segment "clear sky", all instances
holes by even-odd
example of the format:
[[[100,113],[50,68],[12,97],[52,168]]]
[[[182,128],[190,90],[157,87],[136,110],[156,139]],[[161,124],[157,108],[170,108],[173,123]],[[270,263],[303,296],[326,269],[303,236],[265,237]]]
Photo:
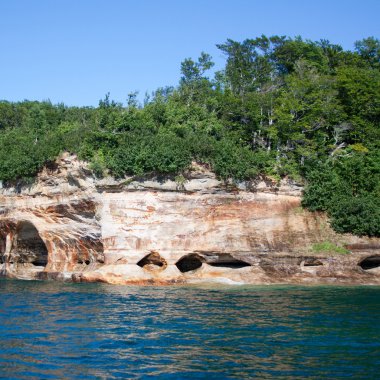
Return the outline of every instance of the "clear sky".
[[[262,35],[285,35],[293,37],[297,35],[314,40],[324,38],[341,45],[346,49],[352,49],[354,41],[370,36],[380,38],[380,0],[173,0],[0,0],[0,98],[12,101],[50,99],[53,103],[62,102],[68,105],[97,105],[107,92],[111,92],[111,98],[125,103],[128,93],[138,90],[142,99],[146,91],[150,92],[161,86],[176,85],[180,77],[180,62],[187,57],[197,58],[203,50],[212,55],[219,69],[223,62],[223,57],[214,45],[230,38],[240,41]]]

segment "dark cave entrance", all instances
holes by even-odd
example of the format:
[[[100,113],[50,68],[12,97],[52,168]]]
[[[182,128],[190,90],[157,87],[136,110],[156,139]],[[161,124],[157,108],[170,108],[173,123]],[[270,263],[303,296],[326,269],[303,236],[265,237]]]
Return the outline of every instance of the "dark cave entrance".
[[[157,252],[153,252],[147,255],[138,262],[137,265],[143,268],[148,270],[163,269],[167,267],[167,263],[165,259],[163,259]]]
[[[231,258],[222,260],[217,262],[208,262],[209,265],[214,267],[218,267],[234,269],[238,269],[251,266],[252,265],[248,263],[241,260],[236,259],[232,257]]]
[[[190,271],[196,270],[202,266],[204,259],[200,256],[196,254],[190,254],[183,257],[175,264],[179,270],[183,273]]]
[[[13,242],[11,253],[11,262],[26,263],[30,263],[36,266],[46,266],[48,259],[48,251],[45,244],[41,238],[36,227],[32,223],[28,222],[21,222],[17,227],[15,236]]]
[[[380,267],[380,256],[371,256],[364,259],[358,264],[363,270],[367,270],[376,268]]]
[[[0,234],[0,264],[3,264],[5,261],[4,255],[6,250],[6,237],[4,235]]]
[[[323,266],[322,260],[321,262],[320,260],[313,258],[306,258],[304,262],[304,266],[307,267]]]

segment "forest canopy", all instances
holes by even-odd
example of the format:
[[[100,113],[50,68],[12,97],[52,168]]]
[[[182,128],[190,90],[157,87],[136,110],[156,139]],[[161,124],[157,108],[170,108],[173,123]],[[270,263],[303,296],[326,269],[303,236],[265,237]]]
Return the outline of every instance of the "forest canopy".
[[[47,101],[0,102],[0,178],[3,184],[30,181],[43,166],[64,151],[69,151],[90,162],[95,175],[99,177],[108,174],[121,178],[132,175],[182,175],[194,161],[207,165],[224,181],[248,181],[264,176],[275,181],[287,177],[305,185],[303,205],[313,211],[326,211],[330,217],[333,228],[340,232],[351,232],[359,235],[380,236],[380,41],[372,36],[355,43],[353,52],[325,40],[313,41],[282,36],[263,36],[239,42],[229,39],[216,47],[225,55],[225,68],[210,75],[214,64],[210,55],[202,52],[197,59],[187,58],[181,64],[181,77],[178,86],[158,89],[139,104],[136,93],[129,94],[125,104],[113,101],[108,93],[99,103],[98,107],[69,107],[62,104],[54,105]]]

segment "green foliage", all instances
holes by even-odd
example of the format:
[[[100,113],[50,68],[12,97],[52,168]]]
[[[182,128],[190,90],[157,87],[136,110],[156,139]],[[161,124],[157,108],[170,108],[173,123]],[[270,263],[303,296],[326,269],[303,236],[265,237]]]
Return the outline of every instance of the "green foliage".
[[[160,174],[174,174],[182,171],[190,165],[191,161],[191,156],[189,148],[184,140],[172,134],[164,134],[154,135],[148,138],[134,135],[127,136],[119,141],[119,146],[106,154],[106,160],[107,166],[116,177],[122,177],[126,174],[133,175],[142,175],[147,173]]]
[[[380,236],[380,203],[379,196],[372,194],[365,194],[355,197],[347,196],[339,198],[335,197],[335,203],[332,204],[329,210],[329,214],[331,218],[331,225],[337,232],[346,233],[352,233],[357,235]]]
[[[90,168],[93,172],[97,178],[103,178],[107,173],[107,168],[104,155],[103,154],[101,150],[94,154],[93,156],[90,163]]]
[[[377,150],[371,153],[356,153],[351,156],[341,158],[338,162],[326,164],[317,168],[310,172],[307,178],[308,184],[305,190],[303,201],[303,205],[313,211],[319,210],[323,211],[327,211],[331,219],[331,224],[334,229],[339,232],[350,232],[357,235],[380,236],[380,154]]]
[[[98,107],[67,107],[63,104],[53,105],[48,101],[41,102],[29,101],[14,103],[0,100],[0,180],[14,182],[34,177],[44,164],[55,159],[62,151],[69,151],[88,161],[95,176],[99,177],[110,174],[122,178],[128,175],[169,175],[176,179],[179,187],[183,185],[184,174],[193,160],[206,165],[226,182],[251,180],[264,175],[279,180],[285,176],[300,181],[307,181],[302,205],[310,210],[327,212],[331,219],[331,224],[338,232],[351,232],[361,235],[379,236],[380,162],[379,152],[380,128],[380,44],[378,39],[371,37],[355,42],[355,51],[344,51],[341,46],[322,40],[314,42],[297,37],[262,36],[240,42],[229,39],[217,46],[226,58],[226,65],[213,76],[209,75],[214,64],[209,54],[202,52],[197,59],[187,58],[181,64],[181,77],[178,86],[161,88],[145,98],[144,105],[139,104],[136,92],[129,93],[125,104],[113,101],[108,93],[99,103]]]
[[[368,62],[371,66],[379,68],[380,64],[380,40],[373,37],[370,37],[365,39],[355,42],[355,46],[356,50],[362,58]]]
[[[52,136],[48,133],[40,137],[29,131],[25,131],[21,133],[16,129],[12,129],[0,134],[0,178],[5,181],[31,177],[35,175],[45,163],[55,159],[60,151],[56,144],[51,144]]]
[[[345,248],[338,246],[335,244],[331,242],[327,241],[321,243],[317,243],[312,246],[312,250],[317,253],[322,253],[320,252],[327,253],[348,254],[351,252]]]
[[[329,210],[332,200],[338,193],[345,192],[345,183],[341,181],[341,179],[330,163],[325,163],[307,173],[307,184],[303,196],[302,205],[312,211],[325,211]]]
[[[259,174],[255,167],[253,158],[254,154],[250,149],[246,147],[240,148],[231,141],[223,140],[217,144],[215,156],[212,161],[214,170],[219,176],[225,180],[232,178],[239,180],[245,179],[254,178]]]
[[[273,163],[271,155],[266,152],[254,152],[247,146],[242,147],[238,145],[231,140],[224,139],[217,143],[214,155],[212,161],[212,166],[217,175],[224,179],[248,180],[256,178],[259,174],[268,174]]]

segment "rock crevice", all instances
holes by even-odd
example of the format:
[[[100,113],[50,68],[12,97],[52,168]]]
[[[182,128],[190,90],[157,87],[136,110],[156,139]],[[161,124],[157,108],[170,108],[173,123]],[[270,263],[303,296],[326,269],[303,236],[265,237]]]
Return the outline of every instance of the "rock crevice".
[[[99,180],[93,177],[86,164],[67,154],[40,173],[35,184],[21,189],[5,188],[0,190],[0,275],[26,279],[42,278],[76,281],[99,281],[118,284],[170,284],[199,282],[203,281],[254,284],[285,283],[337,283],[380,284],[380,240],[333,233],[324,214],[307,212],[300,207],[300,187],[284,180],[275,186],[264,181],[253,184],[239,184],[226,186],[207,170],[198,165],[186,178],[183,188],[179,189],[174,180],[169,178],[130,179],[118,180],[108,178]],[[312,246],[325,241],[347,248],[351,253],[314,252]]]

